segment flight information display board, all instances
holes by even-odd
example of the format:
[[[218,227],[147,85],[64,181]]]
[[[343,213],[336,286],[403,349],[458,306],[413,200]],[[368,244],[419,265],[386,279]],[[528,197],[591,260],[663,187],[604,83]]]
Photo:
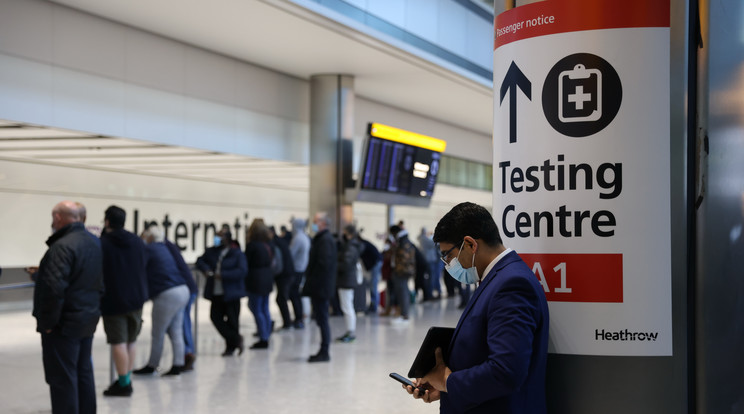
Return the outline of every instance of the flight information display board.
[[[362,170],[359,181],[360,200],[394,204],[427,205],[433,193],[439,171],[442,152],[447,144],[442,140],[371,122],[368,132]],[[390,195],[399,196],[391,199]],[[423,204],[418,199],[425,199]]]

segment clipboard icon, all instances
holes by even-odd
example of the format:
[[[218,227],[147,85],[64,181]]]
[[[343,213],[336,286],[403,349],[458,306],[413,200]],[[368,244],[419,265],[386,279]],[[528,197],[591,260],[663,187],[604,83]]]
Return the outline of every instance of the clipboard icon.
[[[588,69],[582,64],[576,64],[572,70],[567,70],[560,73],[558,79],[558,112],[559,120],[564,123],[586,122],[597,121],[602,117],[602,72],[597,69]]]

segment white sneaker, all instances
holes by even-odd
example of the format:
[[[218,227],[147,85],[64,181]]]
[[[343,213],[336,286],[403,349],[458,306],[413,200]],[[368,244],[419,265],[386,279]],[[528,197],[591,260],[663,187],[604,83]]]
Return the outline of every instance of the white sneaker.
[[[391,320],[391,324],[398,325],[406,324],[409,323],[409,319],[399,316]]]

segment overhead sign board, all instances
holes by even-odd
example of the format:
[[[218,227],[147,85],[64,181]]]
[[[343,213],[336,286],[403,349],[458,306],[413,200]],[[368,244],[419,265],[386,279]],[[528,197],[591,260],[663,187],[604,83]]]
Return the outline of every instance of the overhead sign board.
[[[615,0],[548,0],[511,9],[495,18],[494,63],[494,210],[506,245],[515,249],[533,270],[546,291],[551,313],[551,352],[565,354],[604,355],[672,355],[670,205],[670,58],[669,1]]]
[[[446,147],[446,142],[439,139],[377,123],[369,123],[364,149],[362,170],[360,176],[356,200],[389,204],[428,206],[432,197],[440,168],[441,156]]]

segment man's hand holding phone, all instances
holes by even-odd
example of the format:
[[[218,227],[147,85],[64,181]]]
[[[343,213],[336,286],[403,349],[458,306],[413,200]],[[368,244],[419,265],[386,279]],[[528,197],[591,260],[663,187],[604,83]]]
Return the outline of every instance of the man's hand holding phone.
[[[446,385],[447,379],[451,371],[445,364],[441,348],[436,348],[435,352],[436,364],[434,368],[423,378],[418,378],[413,382],[397,374],[390,374],[390,376],[403,384],[403,388],[416,399],[421,399],[427,403],[439,400],[441,396],[441,392],[447,392]]]
[[[440,391],[437,390],[431,387],[430,384],[423,382],[423,380],[419,378],[414,383],[415,387],[408,385],[403,385],[403,388],[416,399],[422,399],[424,402],[429,403],[436,401],[440,399]]]
[[[439,399],[439,392],[431,388],[427,388],[426,384],[422,383],[420,378],[414,382],[396,373],[391,373],[390,377],[401,383],[403,388],[416,399],[422,399],[428,403]]]

